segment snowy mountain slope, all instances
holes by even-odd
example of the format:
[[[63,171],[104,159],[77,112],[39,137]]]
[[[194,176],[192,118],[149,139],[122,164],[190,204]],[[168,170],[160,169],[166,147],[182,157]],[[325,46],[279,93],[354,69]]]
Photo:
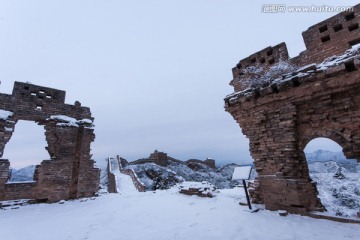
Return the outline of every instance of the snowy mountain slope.
[[[9,181],[10,182],[15,182],[32,181],[33,179],[33,178],[35,170],[36,165],[31,165],[17,170],[16,169],[12,169],[11,173],[11,177]]]
[[[352,159],[347,159],[344,155],[342,151],[336,152],[329,151],[325,150],[318,150],[311,153],[305,153],[306,157],[308,162],[319,162],[334,161],[344,163],[356,163],[356,160]]]
[[[191,168],[186,164],[172,161],[169,161],[168,167],[163,167],[152,163],[148,163],[132,165],[128,165],[127,168],[133,169],[137,174],[140,179],[145,185],[147,190],[162,189],[167,189],[174,185],[183,181],[192,181],[199,182],[206,181],[214,185],[218,188],[231,188],[238,184],[237,182],[231,180],[232,175],[234,168],[239,165],[234,164],[230,164],[225,166],[220,169],[213,169],[204,164],[198,163],[192,163]]]
[[[311,173],[336,173],[338,169],[340,166],[337,162],[333,161],[328,161],[324,162],[313,162],[308,164],[310,174]],[[349,172],[346,170],[345,170],[345,171]]]
[[[360,183],[359,179],[360,171],[360,164],[358,164],[356,160],[347,159],[342,152],[334,152],[322,150],[318,150],[312,153],[306,153],[309,169],[310,177],[316,182],[320,200],[330,214],[347,217],[354,217],[360,210]]]
[[[360,189],[359,172],[351,172],[342,166],[341,164],[334,161],[329,161],[327,162],[314,162],[309,164],[310,177],[316,182],[320,200],[330,214],[345,217],[354,217],[360,210]]]

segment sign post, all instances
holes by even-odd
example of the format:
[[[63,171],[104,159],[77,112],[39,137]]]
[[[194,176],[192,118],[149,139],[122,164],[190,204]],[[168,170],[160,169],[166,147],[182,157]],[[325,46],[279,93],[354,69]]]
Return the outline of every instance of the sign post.
[[[245,180],[249,180],[252,167],[250,166],[243,166],[241,167],[236,167],[234,170],[233,177],[232,175],[232,180],[242,180],[243,185],[247,201],[249,209],[251,210],[252,209],[248,192]]]

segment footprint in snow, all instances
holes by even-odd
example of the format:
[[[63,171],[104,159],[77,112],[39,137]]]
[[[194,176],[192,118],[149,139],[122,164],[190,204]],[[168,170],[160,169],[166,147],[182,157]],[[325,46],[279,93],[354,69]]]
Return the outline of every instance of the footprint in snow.
[[[199,224],[197,223],[192,223],[194,224],[190,224],[189,227],[193,227]]]

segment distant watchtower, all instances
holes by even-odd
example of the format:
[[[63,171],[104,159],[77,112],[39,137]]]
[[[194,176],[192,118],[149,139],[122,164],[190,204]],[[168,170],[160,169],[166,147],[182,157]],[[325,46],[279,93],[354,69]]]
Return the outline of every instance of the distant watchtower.
[[[159,152],[158,150],[155,150],[153,154],[152,152],[149,157],[149,159],[154,161],[157,165],[164,166],[164,167],[168,166],[168,158],[167,154],[163,152]]]

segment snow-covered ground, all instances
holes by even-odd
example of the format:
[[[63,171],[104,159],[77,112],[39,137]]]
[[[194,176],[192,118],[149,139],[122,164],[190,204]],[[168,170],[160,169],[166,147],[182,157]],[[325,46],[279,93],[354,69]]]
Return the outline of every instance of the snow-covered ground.
[[[334,161],[329,161],[327,162],[314,162],[309,164],[309,169],[312,180],[316,182],[320,200],[327,210],[329,214],[345,217],[355,217],[360,210],[360,189],[359,172],[350,172],[355,170],[359,167],[358,165],[350,166],[342,165]]]
[[[262,210],[256,213],[250,213],[245,206],[239,206],[238,201],[245,201],[242,188],[220,190],[214,198],[203,198],[178,194],[178,188],[141,193],[130,190],[120,194],[105,194],[93,199],[68,201],[63,204],[40,204],[23,206],[18,209],[0,210],[0,240],[78,240],[82,239],[95,240],[138,240],[142,239],[151,240],[189,239],[202,240],[237,239],[248,240],[277,240],[302,239],[323,240],[360,239],[360,224],[348,224],[310,218],[297,215],[289,215],[283,218],[276,212]]]

